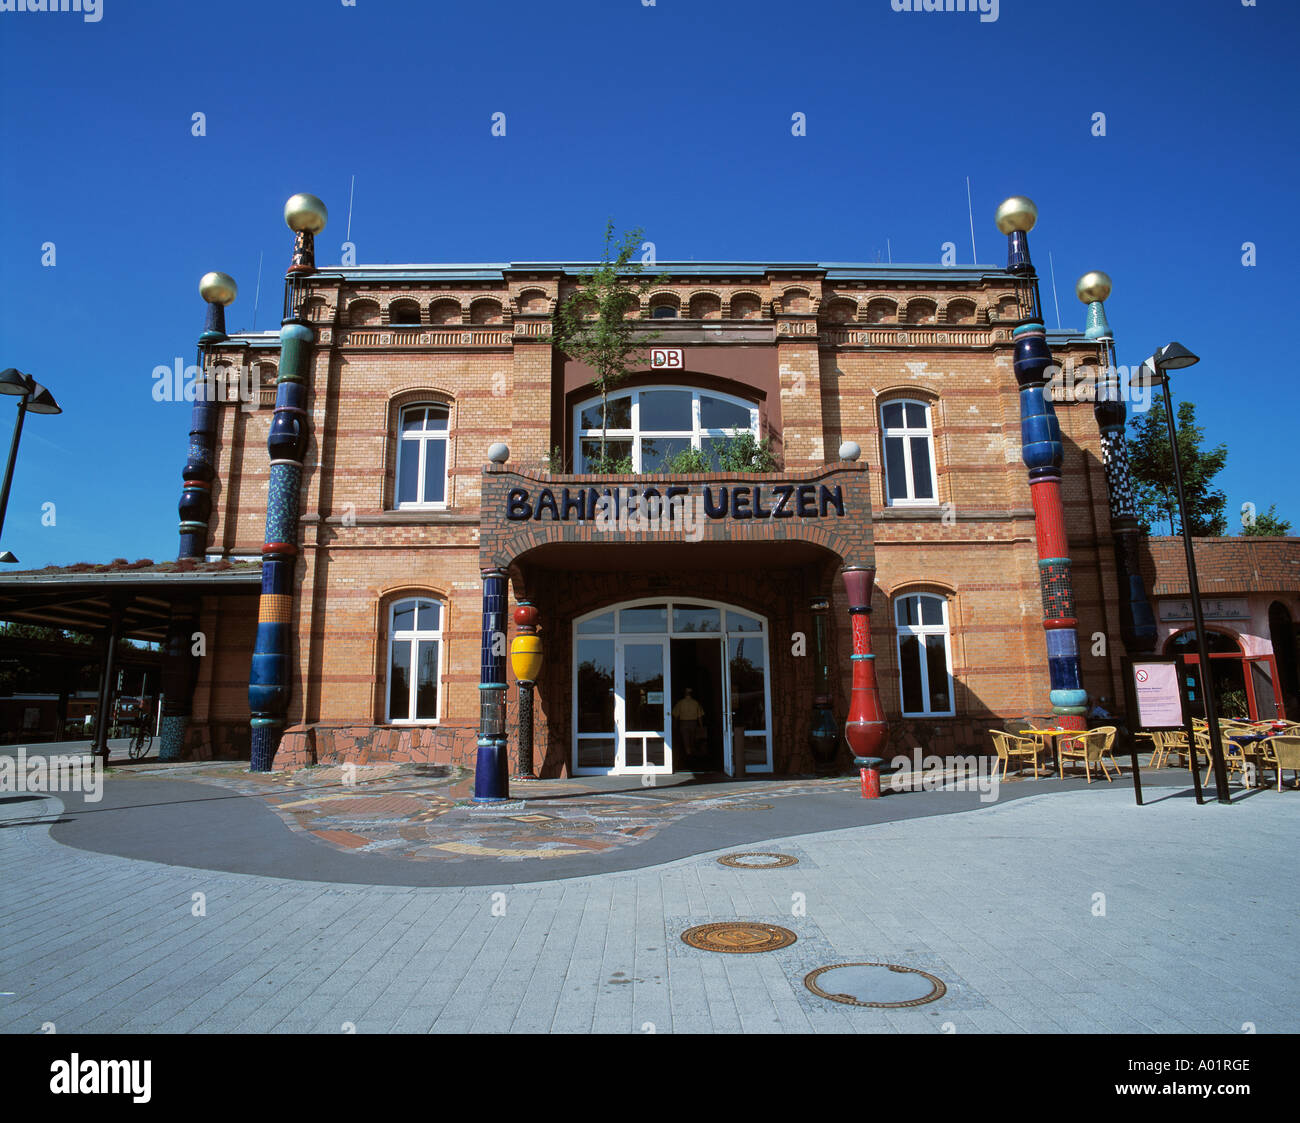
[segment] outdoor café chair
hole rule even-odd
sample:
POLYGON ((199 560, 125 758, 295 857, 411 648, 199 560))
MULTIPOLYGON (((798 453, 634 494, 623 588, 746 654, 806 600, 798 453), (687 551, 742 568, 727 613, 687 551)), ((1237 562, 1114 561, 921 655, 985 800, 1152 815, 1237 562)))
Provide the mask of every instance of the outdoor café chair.
POLYGON ((1058 764, 1060 775, 1064 776, 1064 762, 1068 759, 1083 761, 1089 785, 1091 781, 1091 765, 1097 763, 1108 782, 1113 782, 1106 767, 1106 758, 1110 756, 1110 763, 1115 766, 1116 774, 1120 774, 1119 767, 1111 752, 1118 732, 1115 726, 1101 726, 1063 741, 1058 750, 1058 764))
POLYGON ((1003 764, 1003 780, 1007 780, 1007 773, 1010 762, 1014 757, 1018 762, 1018 772, 1023 770, 1024 758, 1029 757, 1033 762, 1035 779, 1039 777, 1039 768, 1038 757, 1044 750, 1038 739, 1000 730, 989 730, 998 758, 1003 764))
POLYGON ((1298 786, 1300 786, 1300 735, 1285 734, 1271 738, 1261 743, 1263 760, 1274 767, 1277 774, 1278 790, 1282 792, 1282 773, 1284 769, 1292 770, 1298 786))

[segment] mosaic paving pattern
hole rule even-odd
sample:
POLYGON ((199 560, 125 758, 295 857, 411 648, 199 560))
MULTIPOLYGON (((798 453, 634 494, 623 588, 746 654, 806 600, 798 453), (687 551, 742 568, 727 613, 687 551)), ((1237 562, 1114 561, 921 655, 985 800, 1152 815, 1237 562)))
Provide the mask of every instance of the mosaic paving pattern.
MULTIPOLYGON (((637 845, 688 815, 714 810, 741 811, 772 809, 771 798, 856 788, 855 778, 810 779, 765 782, 759 790, 751 784, 710 783, 707 793, 696 786, 602 790, 581 779, 540 780, 512 787, 512 801, 488 805, 472 803, 473 774, 454 766, 396 764, 321 766, 276 773, 252 773, 240 762, 190 762, 131 769, 131 776, 198 780, 262 799, 290 826, 340 850, 373 852, 397 859, 460 862, 481 858, 562 860, 637 845)), ((780 868, 749 865, 740 868, 780 868)))

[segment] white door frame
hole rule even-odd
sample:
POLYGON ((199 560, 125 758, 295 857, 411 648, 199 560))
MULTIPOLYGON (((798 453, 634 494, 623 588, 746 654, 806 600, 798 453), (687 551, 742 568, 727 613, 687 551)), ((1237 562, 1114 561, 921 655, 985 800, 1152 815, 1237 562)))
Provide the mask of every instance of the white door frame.
POLYGON ((573 618, 571 656, 573 733, 571 737, 570 767, 573 775, 639 775, 672 773, 672 699, 671 640, 676 639, 715 639, 719 641, 722 679, 723 766, 727 775, 734 775, 730 650, 732 638, 762 638, 764 657, 763 674, 766 727, 763 733, 766 763, 746 769, 755 774, 773 772, 772 737, 770 622, 766 616, 734 604, 686 595, 659 595, 608 604, 573 618), (653 644, 661 641, 664 649, 664 766, 626 765, 626 743, 624 683, 624 648, 627 643, 653 644), (615 760, 613 768, 578 766, 577 658, 578 642, 584 639, 611 639, 614 644, 614 716, 615 760), (668 616, 665 632, 621 633, 618 629, 618 614, 621 609, 666 604, 668 616), (672 625, 674 605, 721 609, 723 626, 719 632, 674 632, 672 625), (733 611, 760 622, 762 630, 741 632, 726 630, 726 611, 733 611), (595 633, 578 633, 580 623, 607 613, 615 614, 612 630, 595 633))

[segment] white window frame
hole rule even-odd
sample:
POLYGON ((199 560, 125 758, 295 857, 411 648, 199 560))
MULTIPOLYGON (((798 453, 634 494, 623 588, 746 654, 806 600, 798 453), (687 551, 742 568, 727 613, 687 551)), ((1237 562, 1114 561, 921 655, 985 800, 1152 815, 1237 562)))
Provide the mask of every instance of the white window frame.
MULTIPOLYGON (((643 439, 690 439, 692 448, 702 449, 704 440, 733 438, 749 431, 757 440, 759 436, 759 406, 755 403, 726 393, 680 384, 662 384, 636 387, 611 393, 608 398, 609 403, 631 397, 631 428, 609 428, 606 432, 607 440, 632 441, 633 472, 642 473, 641 443, 643 439), (692 424, 689 430, 656 430, 642 431, 640 427, 640 394, 656 391, 676 391, 690 393, 692 424), (707 396, 743 408, 749 412, 750 422, 748 427, 704 428, 701 423, 701 396, 707 396)), ((597 396, 578 403, 572 413, 574 465, 579 475, 587 471, 582 452, 583 439, 600 439, 601 429, 584 429, 580 427, 582 412, 600 404, 601 398, 597 396)))
MULTIPOLYGON (((896 634, 895 652, 899 675, 899 708, 904 717, 932 717, 955 716, 955 694, 952 667, 952 644, 950 627, 948 598, 937 594, 920 592, 897 594, 893 599, 893 609, 896 634), (939 635, 944 638, 945 666, 950 707, 942 712, 931 708, 929 677, 929 654, 924 638, 939 635), (920 660, 921 693, 925 709, 918 711, 907 711, 902 646, 904 637, 917 637, 920 660), (942 620, 940 624, 905 624, 899 622, 899 612, 903 602, 909 599, 936 600, 941 606, 942 620)), ((918 620, 924 615, 918 611, 918 620)))
POLYGON ((388 614, 388 637, 384 678, 385 724, 402 726, 416 726, 437 725, 441 722, 445 690, 444 677, 446 656, 445 631, 447 604, 438 597, 416 595, 399 598, 390 606, 388 614), (400 643, 408 644, 411 652, 411 672, 408 687, 408 715, 415 713, 418 684, 417 661, 419 645, 422 641, 435 641, 437 645, 437 701, 435 717, 429 718, 409 717, 393 718, 391 710, 392 695, 391 684, 394 645, 400 643), (411 604, 417 605, 416 621, 419 622, 419 605, 436 604, 439 610, 439 629, 396 629, 395 620, 398 608, 411 604))
POLYGON ((448 403, 436 401, 411 402, 399 410, 397 422, 397 450, 394 481, 394 510, 443 510, 448 508, 447 498, 449 485, 450 458, 451 407, 448 403), (417 446, 417 495, 423 496, 425 484, 425 466, 428 444, 439 439, 444 445, 443 500, 427 501, 422 498, 414 500, 401 500, 400 493, 402 476, 403 456, 408 455, 407 445, 417 446), (447 417, 447 428, 441 431, 425 429, 409 438, 404 431, 404 418, 408 411, 435 409, 445 410, 447 417))
POLYGON ((932 407, 930 403, 920 399, 892 398, 880 405, 882 471, 885 506, 935 507, 939 505, 939 492, 935 456, 932 407), (916 485, 912 456, 912 438, 925 436, 929 463, 931 485, 934 495, 930 498, 915 498, 916 485), (887 441, 892 438, 901 439, 904 456, 906 496, 892 499, 888 466, 887 441), (921 406, 925 414, 925 428, 909 427, 906 422, 907 405, 921 406), (903 406, 903 425, 894 427, 886 426, 885 409, 895 405, 903 406))

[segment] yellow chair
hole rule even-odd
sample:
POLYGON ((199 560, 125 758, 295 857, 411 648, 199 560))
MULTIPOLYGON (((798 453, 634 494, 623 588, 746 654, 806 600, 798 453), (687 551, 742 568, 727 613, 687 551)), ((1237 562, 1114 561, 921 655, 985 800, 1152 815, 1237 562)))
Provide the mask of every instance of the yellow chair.
POLYGON ((1110 757, 1110 762, 1115 768, 1117 776, 1121 770, 1111 754, 1117 733, 1116 727, 1101 726, 1068 739, 1062 739, 1062 743, 1058 748, 1058 772, 1063 779, 1065 759, 1083 760, 1089 785, 1091 781, 1091 765, 1097 763, 1108 782, 1113 782, 1106 767, 1106 758, 1110 757))
POLYGON ((1045 750, 1037 739, 1003 731, 989 729, 989 733, 992 737, 997 757, 1003 764, 1003 780, 1007 779, 1008 766, 1014 758, 1018 761, 1018 772, 1022 770, 1024 758, 1028 757, 1033 761, 1035 779, 1039 776, 1038 756, 1045 750))
POLYGON ((1277 736, 1260 743, 1262 760, 1276 769, 1278 790, 1282 791, 1282 773, 1284 769, 1292 769, 1298 786, 1300 786, 1300 735, 1287 734, 1277 736))

